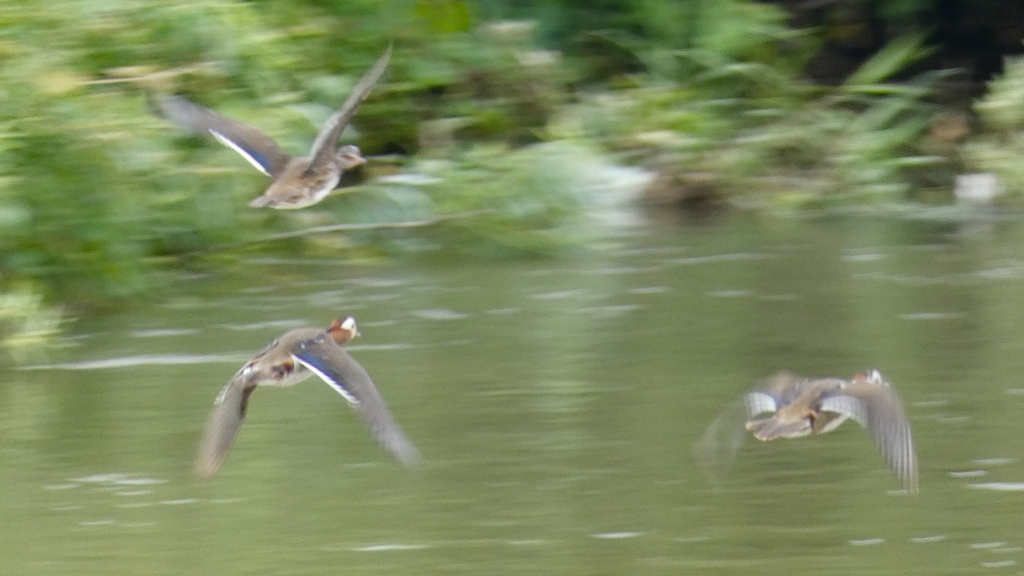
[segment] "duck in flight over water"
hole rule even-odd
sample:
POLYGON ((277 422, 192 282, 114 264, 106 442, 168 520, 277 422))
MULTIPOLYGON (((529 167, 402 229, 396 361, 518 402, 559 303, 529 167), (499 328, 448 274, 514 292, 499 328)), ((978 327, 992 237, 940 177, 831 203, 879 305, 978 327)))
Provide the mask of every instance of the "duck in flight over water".
POLYGON ((781 438, 794 438, 830 432, 848 419, 858 422, 871 433, 886 462, 908 492, 915 493, 918 489, 918 465, 908 420, 896 392, 878 370, 869 370, 850 379, 832 378, 810 379, 783 372, 770 376, 742 396, 741 409, 746 419, 742 429, 735 425, 728 409, 709 426, 697 447, 698 455, 705 462, 720 459, 722 448, 726 451, 726 460, 732 460, 738 450, 743 428, 760 441, 770 441, 781 438))
POLYGON ((330 116, 318 133, 308 156, 294 157, 282 151, 275 141, 255 127, 222 115, 179 96, 165 95, 155 99, 156 106, 163 116, 191 132, 211 135, 223 144, 241 155, 251 164, 273 180, 264 193, 250 202, 249 206, 255 208, 298 209, 314 205, 327 196, 339 183, 342 173, 366 162, 357 146, 351 145, 337 147, 337 141, 361 104, 381 77, 388 66, 392 50, 390 45, 360 80, 342 106, 330 116))
POLYGON ((344 397, 368 427, 379 444, 406 467, 413 467, 419 460, 419 453, 396 422, 365 369, 345 351, 342 345, 359 335, 354 318, 335 319, 326 330, 315 328, 299 328, 285 333, 245 364, 231 379, 218 396, 202 437, 194 469, 196 477, 203 480, 211 478, 217 471, 232 445, 245 416, 250 396, 258 386, 289 386, 315 375, 344 397))

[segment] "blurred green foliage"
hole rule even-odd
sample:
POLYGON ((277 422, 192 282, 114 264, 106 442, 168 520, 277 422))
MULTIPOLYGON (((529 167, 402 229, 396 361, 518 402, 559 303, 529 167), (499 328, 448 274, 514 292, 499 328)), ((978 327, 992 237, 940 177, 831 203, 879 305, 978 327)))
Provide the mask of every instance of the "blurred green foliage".
POLYGON ((921 38, 900 39, 867 63, 842 86, 824 89, 801 79, 800 71, 818 46, 811 33, 792 30, 778 7, 744 0, 501 3, 454 0, 319 0, 315 1, 163 0, 112 2, 76 0, 59 3, 32 1, 4 4, 0 20, 0 289, 23 280, 61 302, 99 303, 126 299, 163 285, 161 272, 182 261, 222 265, 237 254, 270 250, 289 254, 429 252, 533 256, 576 246, 588 235, 584 224, 588 194, 597 194, 575 165, 595 143, 659 174, 711 174, 716 191, 734 198, 804 206, 904 198, 910 185, 907 171, 935 160, 912 149, 928 122, 928 79, 894 84, 887 80, 922 53, 921 38), (152 92, 176 92, 264 129, 293 154, 307 150, 317 127, 390 41, 396 46, 391 68, 343 136, 376 158, 363 172, 362 185, 340 191, 313 209, 288 213, 246 208, 268 181, 234 153, 209 140, 189 137, 153 114, 146 102, 152 92), (557 52, 538 45, 538 38, 556 39, 557 52))
POLYGON ((1024 154, 1024 58, 1012 57, 1005 60, 1004 73, 989 84, 987 94, 975 104, 974 108, 986 132, 963 147, 963 154, 968 168, 975 171, 993 173, 998 177, 1004 191, 1019 199, 1024 195, 1024 163, 1020 160, 1024 154))
POLYGON ((588 102, 587 122, 610 148, 621 150, 661 175, 655 180, 680 188, 674 194, 686 198, 685 173, 708 174, 715 193, 743 205, 788 208, 841 208, 864 203, 906 202, 915 186, 915 172, 946 162, 945 158, 920 151, 918 144, 926 131, 935 108, 930 104, 936 73, 896 82, 891 79, 926 53, 921 36, 900 37, 869 59, 842 84, 833 88, 804 81, 800 73, 816 45, 810 36, 787 29, 777 7, 762 4, 748 5, 731 0, 701 2, 705 8, 718 3, 727 17, 703 19, 686 48, 671 49, 637 38, 615 42, 647 64, 653 75, 636 89, 597 95, 588 102), (731 29, 745 31, 733 36, 731 29))
POLYGON ((7 353, 5 360, 20 364, 46 359, 50 348, 57 344, 62 318, 62 309, 45 305, 41 294, 30 286, 22 284, 9 291, 0 293, 0 343, 7 353))
MULTIPOLYGON (((178 1, 159 0, 116 3, 83 0, 59 3, 29 2, 6 4, 0 14, 0 184, 0 284, 30 278, 59 301, 98 302, 127 298, 158 286, 168 258, 206 253, 225 245, 250 245, 253 250, 305 251, 304 243, 253 242, 262 237, 315 224, 352 221, 386 224, 404 216, 379 189, 356 188, 342 200, 330 199, 308 215, 248 210, 246 201, 261 192, 267 181, 231 152, 210 141, 188 137, 150 111, 146 96, 155 90, 184 93, 220 111, 258 125, 294 154, 307 150, 319 123, 343 100, 355 81, 391 40, 398 46, 389 75, 363 107, 344 139, 356 140, 368 155, 398 152, 429 157, 461 157, 472 142, 534 142, 564 95, 554 56, 533 47, 531 25, 472 27, 471 3, 452 0, 308 2, 178 1), (458 119, 459 139, 442 127, 444 119, 458 119)), ((504 252, 522 244, 530 254, 544 246, 515 240, 572 213, 564 208, 572 195, 556 187, 523 194, 542 206, 524 212, 500 199, 533 173, 530 164, 507 162, 476 191, 477 182, 462 176, 479 168, 447 165, 451 181, 419 197, 415 217, 444 222, 448 213, 461 213, 459 230, 474 232, 444 236, 437 230, 406 228, 349 236, 330 245, 368 252, 414 245, 450 248, 471 241, 475 250, 504 252)), ((386 162, 371 165, 371 177, 389 169, 386 162)), ((546 249, 557 249, 565 243, 554 241, 546 249)))

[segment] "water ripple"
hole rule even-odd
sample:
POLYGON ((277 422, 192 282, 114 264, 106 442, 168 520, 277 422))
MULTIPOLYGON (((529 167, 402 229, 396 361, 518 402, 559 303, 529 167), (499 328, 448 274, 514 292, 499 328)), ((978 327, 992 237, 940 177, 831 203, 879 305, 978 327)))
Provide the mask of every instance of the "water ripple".
POLYGON ((470 314, 456 311, 445 308, 443 309, 427 309, 414 311, 412 314, 420 318, 431 320, 462 320, 470 317, 470 314))
POLYGON ((643 535, 643 532, 633 531, 618 531, 614 532, 608 532, 591 534, 591 537, 597 539, 622 539, 635 538, 643 535))
POLYGON ((922 312, 918 313, 910 313, 900 314, 899 318, 906 320, 935 320, 952 319, 961 317, 964 314, 957 312, 922 312))
POLYGON ((998 491, 1024 491, 1024 482, 990 482, 986 483, 978 483, 968 484, 968 487, 978 489, 998 491))
POLYGON ((306 320, 296 319, 287 319, 283 320, 278 320, 249 323, 233 323, 219 324, 218 327, 234 331, 244 331, 259 330, 265 328, 284 328, 288 329, 298 327, 306 324, 306 320))
POLYGON ((197 334, 201 332, 201 330, 196 328, 164 328, 162 329, 143 329, 132 331, 131 334, 136 337, 145 338, 153 338, 173 336, 180 336, 197 334))
POLYGON ((709 263, 721 262, 740 261, 759 260, 768 257, 764 254, 753 253, 747 252, 740 252, 736 253, 732 253, 702 256, 686 257, 671 259, 664 261, 669 264, 680 264, 685 265, 709 263))
POLYGON ((585 291, 580 289, 571 289, 569 290, 565 290, 546 292, 531 294, 530 297, 534 299, 543 300, 551 300, 573 298, 579 297, 585 294, 585 291))
POLYGON ((948 538, 944 535, 934 535, 930 536, 911 537, 909 542, 916 543, 931 543, 943 541, 948 538))
POLYGON ((161 504, 168 505, 176 505, 191 504, 200 501, 196 498, 188 497, 183 498, 169 499, 160 501, 161 504))
POLYGON ((707 293, 708 296, 724 298, 732 298, 748 296, 752 294, 751 290, 739 289, 727 289, 723 290, 715 291, 707 293))
POLYGON ((116 524, 116 520, 112 519, 101 519, 99 520, 82 521, 78 523, 82 526, 99 526, 112 525, 116 524))
POLYGON ((431 547, 426 544, 377 544, 351 548, 353 551, 364 552, 378 552, 395 551, 418 550, 427 549, 431 547))
POLYGON ((1002 541, 992 541, 990 542, 980 542, 972 543, 968 546, 973 549, 995 549, 1005 547, 1007 543, 1002 541))
POLYGON ((850 545, 858 546, 877 545, 882 544, 886 542, 885 538, 866 538, 864 539, 852 539, 848 541, 850 545))
POLYGON ((121 368, 154 365, 190 365, 220 363, 239 363, 247 361, 250 357, 249 355, 232 354, 150 354, 64 363, 44 364, 19 367, 18 370, 87 370, 121 368))
POLYGON ((864 262, 882 260, 887 256, 883 253, 873 252, 865 252, 861 253, 851 253, 843 256, 843 261, 854 262, 864 262))
POLYGON ((657 286, 637 287, 628 289, 628 292, 632 294, 654 294, 667 292, 669 290, 667 286, 657 286))
POLYGON ((963 471, 953 471, 949 472, 949 475, 954 478, 968 478, 979 477, 987 475, 987 472, 983 470, 967 470, 963 471))
POLYGON ((993 457, 991 458, 983 458, 975 459, 974 463, 981 465, 1005 465, 1014 463, 1018 460, 1014 458, 1000 457, 993 457))
POLYGON ((577 308, 577 312, 590 316, 598 318, 608 318, 622 315, 639 309, 641 306, 634 304, 623 304, 619 305, 613 305, 577 308))

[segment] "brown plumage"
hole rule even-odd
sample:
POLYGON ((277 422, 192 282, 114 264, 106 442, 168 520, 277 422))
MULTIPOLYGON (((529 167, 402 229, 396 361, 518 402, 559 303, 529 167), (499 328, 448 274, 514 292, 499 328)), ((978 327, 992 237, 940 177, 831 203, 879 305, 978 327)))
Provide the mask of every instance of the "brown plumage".
MULTIPOLYGON (((745 416, 744 428, 759 440, 769 441, 781 438, 793 438, 830 432, 848 419, 855 420, 870 431, 886 462, 906 489, 915 493, 918 488, 917 460, 908 420, 896 392, 878 370, 871 370, 848 380, 837 378, 808 379, 785 372, 775 374, 757 385, 743 396, 742 405, 745 416)), ((709 453, 723 447, 718 440, 725 438, 724 448, 734 456, 739 447, 739 438, 727 431, 731 426, 723 414, 708 427, 698 447, 698 452, 706 456, 718 457, 709 453)))
POLYGON ((365 162, 358 147, 351 144, 337 148, 337 141, 359 107, 382 76, 388 65, 392 49, 390 45, 385 52, 363 76, 345 102, 321 127, 308 156, 294 157, 282 151, 275 141, 255 127, 222 115, 179 96, 166 95, 156 99, 156 104, 163 116, 192 132, 210 134, 223 144, 236 151, 260 171, 272 178, 272 182, 263 194, 250 202, 249 207, 268 207, 280 209, 299 209, 318 203, 336 187, 343 172, 365 162))
POLYGON ((364 421, 380 445, 405 466, 413 466, 419 461, 419 454, 395 420, 364 368, 343 349, 342 345, 359 335, 354 318, 348 317, 344 321, 335 319, 328 329, 302 328, 289 331, 273 341, 269 346, 246 363, 232 378, 218 396, 203 434, 193 472, 199 479, 209 479, 216 473, 231 447, 245 416, 250 395, 260 385, 290 386, 315 374, 343 396, 364 421))

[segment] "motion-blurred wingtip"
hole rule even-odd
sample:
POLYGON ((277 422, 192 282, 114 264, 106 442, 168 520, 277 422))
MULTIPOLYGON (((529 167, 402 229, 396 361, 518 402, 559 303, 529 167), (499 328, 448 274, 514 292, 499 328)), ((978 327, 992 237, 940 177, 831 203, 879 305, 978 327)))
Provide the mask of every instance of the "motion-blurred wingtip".
POLYGON ((192 472, 192 478, 199 482, 206 482, 212 479, 216 474, 219 469, 219 463, 206 462, 202 461, 197 461, 193 467, 192 472))

